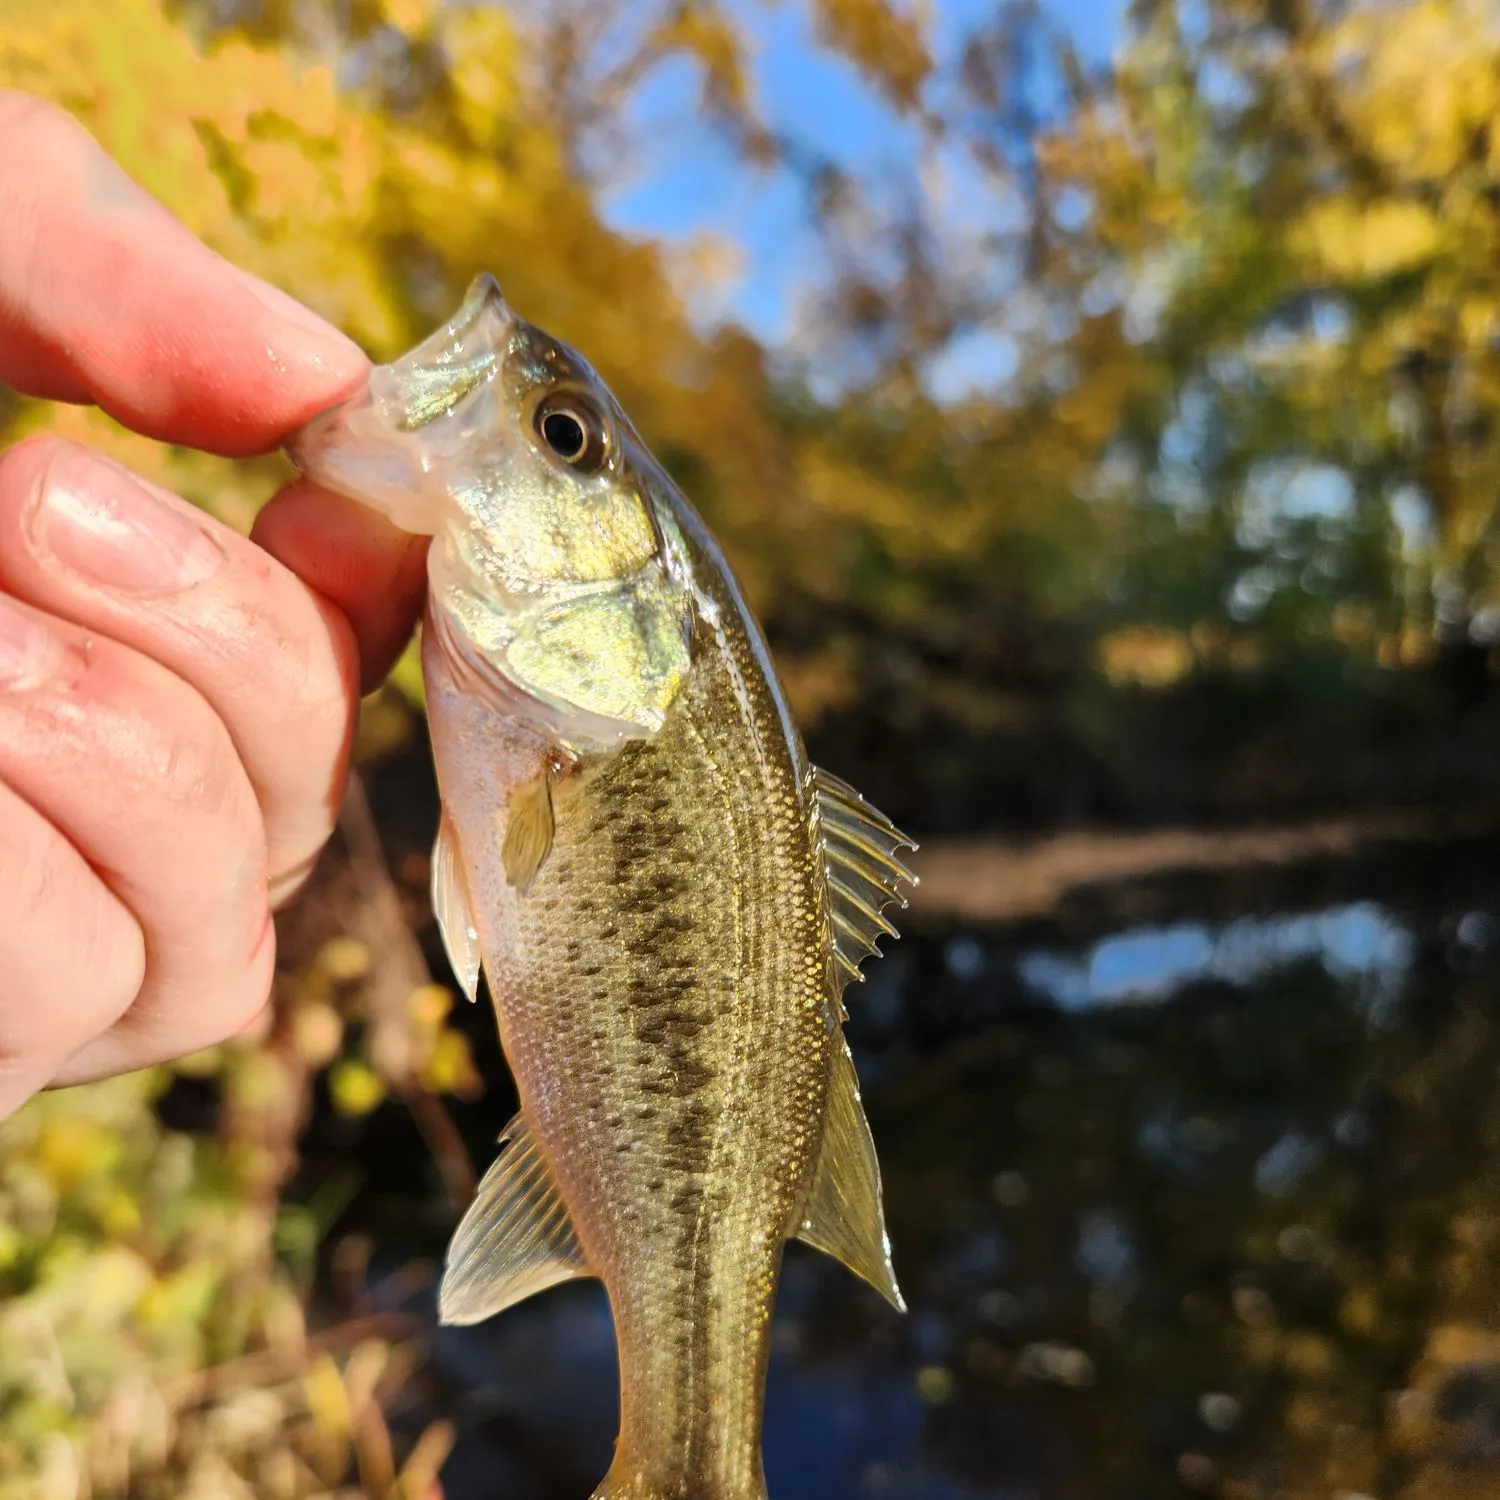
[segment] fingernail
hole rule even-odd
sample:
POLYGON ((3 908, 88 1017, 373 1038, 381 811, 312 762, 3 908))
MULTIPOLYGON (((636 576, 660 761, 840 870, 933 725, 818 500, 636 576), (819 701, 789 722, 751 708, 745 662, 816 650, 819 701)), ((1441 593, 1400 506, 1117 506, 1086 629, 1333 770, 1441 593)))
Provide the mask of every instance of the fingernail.
POLYGON ((45 473, 29 526, 34 544, 74 573, 94 583, 131 593, 174 593, 198 584, 215 571, 224 555, 197 517, 178 508, 184 504, 146 485, 124 469, 98 456, 78 450, 62 454, 45 473))
POLYGON ((237 267, 236 272, 246 287, 259 301, 279 318, 325 341, 334 355, 342 360, 352 357, 367 364, 366 357, 359 347, 332 324, 279 288, 237 267))
POLYGON ((63 642, 45 625, 40 617, 4 595, 0 595, 0 689, 22 689, 34 686, 54 675, 66 652, 63 642))

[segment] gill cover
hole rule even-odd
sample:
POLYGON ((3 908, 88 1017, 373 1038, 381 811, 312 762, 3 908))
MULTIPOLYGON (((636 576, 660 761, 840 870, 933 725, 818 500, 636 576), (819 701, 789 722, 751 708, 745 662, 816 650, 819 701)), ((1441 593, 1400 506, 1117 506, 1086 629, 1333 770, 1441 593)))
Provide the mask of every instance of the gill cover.
POLYGON ((373 507, 404 530, 429 535, 430 620, 447 655, 510 716, 530 720, 548 737, 573 750, 600 748, 658 731, 688 672, 693 614, 689 584, 673 570, 685 554, 668 508, 655 500, 656 469, 601 379, 576 352, 514 315, 492 276, 476 279, 455 317, 405 356, 373 370, 364 392, 310 421, 287 445, 294 462, 314 481, 373 507))

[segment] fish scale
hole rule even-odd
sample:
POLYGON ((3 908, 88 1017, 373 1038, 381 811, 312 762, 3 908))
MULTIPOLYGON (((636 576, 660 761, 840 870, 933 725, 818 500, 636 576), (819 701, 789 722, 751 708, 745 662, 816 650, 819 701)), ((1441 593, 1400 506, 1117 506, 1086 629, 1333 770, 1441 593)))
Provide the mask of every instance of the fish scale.
POLYGON ((842 991, 891 926, 881 914, 911 878, 897 852, 911 843, 845 784, 808 764, 760 632, 711 536, 582 357, 516 317, 482 277, 453 321, 403 359, 374 371, 368 391, 308 424, 289 449, 308 475, 433 536, 422 663, 443 814, 433 862, 435 911, 459 982, 473 999, 484 972, 521 1106, 451 1244, 439 1304, 444 1322, 473 1323, 574 1276, 598 1276, 608 1292, 619 1350, 622 1424, 614 1461, 595 1500, 766 1500, 759 1446, 773 1304, 786 1239, 798 1236, 841 1260, 901 1308, 890 1260, 875 1156, 842 1026, 842 991), (584 440, 550 451, 548 432, 584 440))
MULTIPOLYGON (((523 1102, 522 1117, 544 1147, 587 1260, 608 1290, 616 1324, 624 1401, 618 1465, 641 1495, 674 1476, 691 1478, 693 1496, 733 1498, 760 1493, 758 1446, 771 1305, 784 1240, 806 1195, 822 1121, 832 1027, 826 969, 826 921, 811 840, 805 768, 782 738, 780 760, 764 760, 761 746, 779 744, 770 700, 741 702, 731 675, 707 653, 659 733, 574 774, 555 788, 553 848, 524 897, 514 897, 504 952, 491 969, 491 988, 523 1102), (734 1116, 774 1126, 733 1132, 716 1127, 734 1116)), ((461 754, 440 734, 434 741, 445 803, 458 810, 498 795, 487 784, 472 785, 461 754)))

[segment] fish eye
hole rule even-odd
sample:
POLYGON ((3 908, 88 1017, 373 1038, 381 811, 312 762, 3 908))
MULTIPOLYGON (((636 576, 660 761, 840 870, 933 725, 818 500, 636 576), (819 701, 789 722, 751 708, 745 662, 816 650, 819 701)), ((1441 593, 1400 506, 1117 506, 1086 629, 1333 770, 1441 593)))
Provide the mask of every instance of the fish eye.
POLYGON ((533 428, 548 452, 571 467, 585 473, 596 473, 604 464, 609 448, 608 430, 603 416, 591 402, 573 391, 549 396, 538 404, 533 415, 533 428))

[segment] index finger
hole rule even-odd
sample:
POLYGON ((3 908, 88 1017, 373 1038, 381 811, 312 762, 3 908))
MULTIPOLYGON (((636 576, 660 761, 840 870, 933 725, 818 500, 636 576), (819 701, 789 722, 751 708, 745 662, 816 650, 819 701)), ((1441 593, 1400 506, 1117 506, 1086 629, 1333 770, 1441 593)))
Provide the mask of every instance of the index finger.
POLYGON ((0 380, 27 395, 94 404, 144 435, 233 456, 264 451, 317 411, 334 402, 368 372, 368 362, 355 345, 311 311, 216 256, 122 171, 75 120, 61 110, 25 94, 0 93, 0 380))

